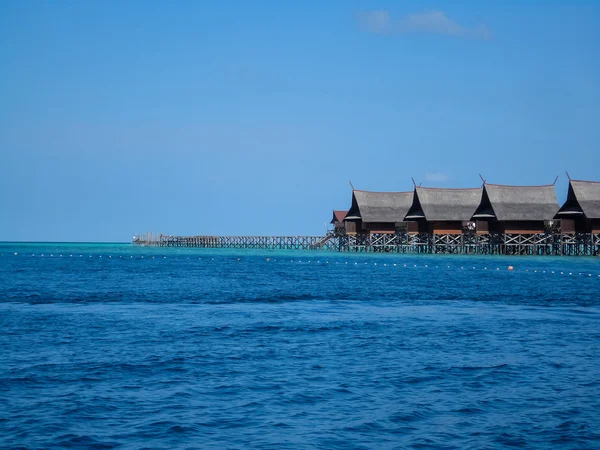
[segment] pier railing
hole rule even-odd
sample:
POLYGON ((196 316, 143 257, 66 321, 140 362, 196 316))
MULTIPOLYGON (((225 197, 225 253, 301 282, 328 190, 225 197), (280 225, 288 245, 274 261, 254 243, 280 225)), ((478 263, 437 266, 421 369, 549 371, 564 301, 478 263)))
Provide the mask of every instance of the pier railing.
POLYGON ((517 255, 541 255, 600 256, 600 234, 592 233, 563 234, 559 233, 521 234, 481 234, 467 233, 452 235, 418 234, 401 233, 389 234, 361 234, 351 235, 330 233, 324 236, 177 236, 147 233, 134 237, 133 244, 142 246, 155 247, 208 248, 248 249, 323 250, 346 252, 374 252, 452 254, 494 254, 517 255))
POLYGON ((133 243, 137 245, 155 247, 212 248, 251 249, 274 249, 297 250, 334 250, 333 246, 335 242, 333 235, 319 236, 208 236, 204 235, 192 236, 180 236, 164 235, 142 234, 133 238, 133 243))

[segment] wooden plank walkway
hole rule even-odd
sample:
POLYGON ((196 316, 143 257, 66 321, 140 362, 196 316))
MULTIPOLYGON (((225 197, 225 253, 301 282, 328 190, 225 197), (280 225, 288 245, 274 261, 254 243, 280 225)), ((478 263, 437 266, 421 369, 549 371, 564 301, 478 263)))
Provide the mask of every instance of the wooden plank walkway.
POLYGON ((321 236, 200 236, 145 235, 143 234, 134 238, 133 243, 137 245, 155 247, 212 248, 249 249, 273 249, 296 250, 315 250, 326 249, 331 250, 334 243, 333 235, 321 236))
POLYGON ((324 250, 344 252, 378 252, 444 254, 482 254, 600 256, 600 234, 562 234, 558 233, 536 234, 498 234, 478 235, 474 234, 440 235, 420 234, 416 235, 404 233, 392 234, 369 234, 355 235, 329 234, 323 236, 177 236, 147 233, 133 238, 133 245, 156 247, 251 249, 312 250, 324 250))

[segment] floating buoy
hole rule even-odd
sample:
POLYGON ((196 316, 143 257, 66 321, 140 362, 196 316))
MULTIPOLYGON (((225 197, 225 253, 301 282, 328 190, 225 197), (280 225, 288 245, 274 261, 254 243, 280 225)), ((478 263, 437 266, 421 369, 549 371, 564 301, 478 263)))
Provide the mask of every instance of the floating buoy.
POLYGON ((508 270, 511 271, 515 270, 514 269, 514 267, 512 266, 508 266, 508 270))

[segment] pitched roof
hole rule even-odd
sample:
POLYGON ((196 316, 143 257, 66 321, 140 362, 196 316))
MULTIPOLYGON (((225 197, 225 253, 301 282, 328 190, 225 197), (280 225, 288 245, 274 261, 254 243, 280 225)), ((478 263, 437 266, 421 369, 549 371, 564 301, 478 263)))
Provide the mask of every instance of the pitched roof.
POLYGON ((415 189, 415 194, 414 201, 406 217, 408 219, 422 217, 429 221, 463 221, 470 220, 480 202, 482 189, 480 188, 462 188, 458 189, 444 188, 428 188, 417 186, 415 189))
POLYGON ((413 192, 377 192, 353 190, 352 206, 348 212, 345 220, 360 219, 364 222, 373 222, 394 223, 404 221, 404 217, 412 204, 413 196, 413 192))
POLYGON ((558 205, 554 185, 536 186, 513 186, 489 184, 485 183, 482 201, 474 216, 484 216, 488 215, 495 216, 498 221, 538 221, 552 219, 558 210, 558 205))
POLYGON ((348 211, 346 210, 334 210, 332 219, 330 223, 335 224, 333 223, 343 222, 345 217, 346 217, 348 211))
POLYGON ((568 195, 566 202, 560 209, 557 215, 563 217, 568 214, 579 213, 583 213, 589 219, 600 219, 600 182, 576 180, 570 180, 568 195))

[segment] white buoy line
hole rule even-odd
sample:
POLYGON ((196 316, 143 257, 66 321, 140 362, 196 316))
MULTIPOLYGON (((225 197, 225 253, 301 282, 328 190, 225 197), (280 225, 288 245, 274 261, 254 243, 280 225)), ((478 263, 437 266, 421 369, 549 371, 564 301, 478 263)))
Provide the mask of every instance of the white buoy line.
MULTIPOLYGON (((517 267, 510 266, 504 267, 472 266, 434 265, 426 264, 420 265, 411 263, 373 262, 363 262, 335 261, 336 265, 364 266, 383 267, 398 267, 410 269, 444 269, 461 270, 506 271, 525 273, 534 273, 573 276, 600 277, 600 274, 596 274, 588 272, 574 272, 538 269, 521 269, 517 267)), ((148 259, 159 260, 161 259, 190 260, 190 257, 181 256, 151 255, 119 255, 118 258, 122 259, 126 258, 132 260, 148 259)), ((279 262, 301 264, 329 265, 329 260, 295 259, 288 260, 284 258, 279 260, 279 262)), ((67 255, 61 254, 39 254, 32 253, 29 257, 44 258, 62 258, 67 255)), ((113 255, 95 255, 89 254, 88 258, 98 258, 113 259, 113 255)), ((198 260, 202 260, 215 262, 215 257, 198 257, 198 260)), ((264 261, 273 263, 278 262, 277 258, 266 257, 264 261)), ((76 257, 83 258, 83 254, 75 255, 69 253, 69 257, 76 257)), ((22 255, 15 251, 12 255, 16 257, 29 255, 22 255)), ((231 257, 225 257, 222 259, 230 261, 234 259, 231 257)), ((235 259, 238 262, 242 261, 241 257, 235 259)), ((217 258, 218 263, 221 258, 217 258)), ((1 257, 6 255, 0 254, 1 257)))

